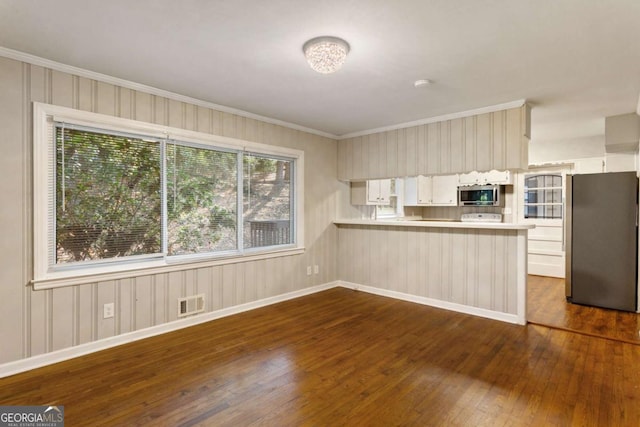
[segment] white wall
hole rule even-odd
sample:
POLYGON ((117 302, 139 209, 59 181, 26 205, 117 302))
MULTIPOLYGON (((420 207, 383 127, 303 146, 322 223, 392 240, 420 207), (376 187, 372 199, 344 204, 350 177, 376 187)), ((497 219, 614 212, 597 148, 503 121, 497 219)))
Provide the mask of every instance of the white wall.
POLYGON ((343 191, 337 180, 337 144, 334 140, 271 124, 93 80, 5 58, 0 58, 0 128, 2 149, 0 191, 4 199, 0 206, 0 339, 0 364, 40 355, 170 322, 177 318, 176 298, 201 293, 206 294, 208 311, 231 307, 337 280, 336 252, 337 230, 332 221, 336 215, 338 200, 343 191), (134 275, 125 279, 36 291, 30 285, 33 265, 32 254, 32 105, 34 101, 263 143, 296 148, 305 152, 305 254, 232 264, 216 267, 186 268, 182 271, 162 274, 134 275), (102 304, 116 301, 116 317, 109 319, 102 319, 102 304), (319 265, 319 275, 306 276, 306 265, 319 265))
POLYGON ((566 161, 575 159, 586 158, 603 157, 605 153, 604 135, 596 135, 594 136, 566 140, 550 141, 531 141, 529 145, 529 164, 539 164, 566 161))

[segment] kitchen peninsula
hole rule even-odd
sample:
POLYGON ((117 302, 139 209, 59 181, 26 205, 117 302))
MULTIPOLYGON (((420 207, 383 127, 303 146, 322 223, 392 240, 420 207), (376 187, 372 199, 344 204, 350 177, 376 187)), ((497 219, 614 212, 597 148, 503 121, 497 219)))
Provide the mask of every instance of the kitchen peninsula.
MULTIPOLYGON (((351 219, 355 217, 371 217, 371 211, 346 212, 348 219, 334 221, 338 231, 338 275, 343 285, 378 294, 513 323, 526 324, 527 241, 529 225, 509 223, 465 223, 453 221, 412 221, 351 219)), ((495 109, 471 112, 429 121, 405 128, 384 130, 369 134, 357 135, 341 140, 338 146, 338 179, 351 185, 351 206, 364 204, 353 198, 353 189, 363 194, 361 181, 386 180, 395 177, 431 177, 432 189, 448 186, 448 177, 459 173, 461 178, 476 177, 478 172, 507 171, 514 173, 527 169, 531 116, 530 108, 525 101, 495 109)), ((457 206, 453 196, 432 203, 417 201, 425 211, 422 216, 438 216, 440 211, 433 206, 457 206)), ((512 214, 517 211, 513 189, 507 206, 512 214)), ((365 205, 377 205, 387 195, 380 193, 377 200, 368 200, 365 205)), ((455 215, 445 212, 444 217, 461 218, 459 209, 455 215)), ((457 185, 471 185, 460 181, 457 185)))
POLYGON ((470 223, 451 221, 345 219, 334 221, 338 228, 339 249, 338 260, 339 276, 343 285, 352 288, 451 310, 518 324, 526 324, 527 234, 532 225, 508 223, 470 223))

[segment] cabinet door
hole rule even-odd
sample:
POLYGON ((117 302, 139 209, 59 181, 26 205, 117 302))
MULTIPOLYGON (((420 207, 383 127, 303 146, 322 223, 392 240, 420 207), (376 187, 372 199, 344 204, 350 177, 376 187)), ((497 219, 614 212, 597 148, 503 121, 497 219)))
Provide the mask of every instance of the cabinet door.
POLYGON ((391 185, 391 180, 387 179, 380 180, 371 180, 367 181, 367 204, 372 205, 382 205, 390 203, 391 185))
POLYGON ((380 188, 380 180, 368 180, 367 183, 367 204, 377 204, 379 200, 380 188))
POLYGON ((421 205, 431 204, 433 196, 432 185, 432 177, 424 176, 418 176, 417 183, 418 204, 421 205))
POLYGON ((459 185, 467 186, 470 185, 477 185, 479 182, 479 176, 478 172, 472 171, 474 172, 460 174, 459 177, 459 185))
POLYGON ((513 184, 510 171, 502 171, 492 170, 492 171, 482 174, 486 176, 486 183, 491 184, 500 184, 504 185, 513 184))
POLYGON ((458 175, 444 175, 442 176, 436 176, 432 177, 432 204, 437 205, 453 206, 457 205, 457 195, 458 175))
POLYGON ((390 203, 391 189, 391 179, 383 179, 381 180, 377 180, 379 184, 378 197, 379 195, 378 203, 381 204, 387 205, 390 203))
POLYGON ((416 206, 427 205, 431 203, 431 177, 418 176, 416 177, 407 177, 404 181, 404 205, 409 206, 416 206))
POLYGON ((418 196, 417 183, 418 177, 414 176, 404 178, 404 206, 414 206, 418 205, 418 196))

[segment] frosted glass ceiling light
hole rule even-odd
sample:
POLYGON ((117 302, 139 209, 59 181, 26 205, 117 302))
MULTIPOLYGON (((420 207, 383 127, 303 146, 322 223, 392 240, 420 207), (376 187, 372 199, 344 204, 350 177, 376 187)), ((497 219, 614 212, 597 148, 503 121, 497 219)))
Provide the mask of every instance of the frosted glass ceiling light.
POLYGON ((350 49, 349 44, 345 41, 339 38, 327 36, 313 38, 303 45, 303 52, 311 68, 320 73, 327 74, 332 73, 341 68, 350 49))

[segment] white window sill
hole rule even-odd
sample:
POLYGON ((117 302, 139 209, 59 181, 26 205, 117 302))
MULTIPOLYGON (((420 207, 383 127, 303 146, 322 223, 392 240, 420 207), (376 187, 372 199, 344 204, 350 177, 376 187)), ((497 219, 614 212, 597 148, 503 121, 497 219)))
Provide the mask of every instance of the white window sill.
POLYGON ((69 270, 48 273, 46 278, 31 280, 34 290, 40 290, 71 286, 150 275, 207 267, 246 262, 301 254, 305 252, 305 247, 288 247, 290 248, 260 252, 249 252, 242 255, 234 254, 233 256, 192 260, 184 260, 168 263, 163 260, 159 260, 142 263, 113 265, 106 267, 99 267, 95 269, 69 270))

